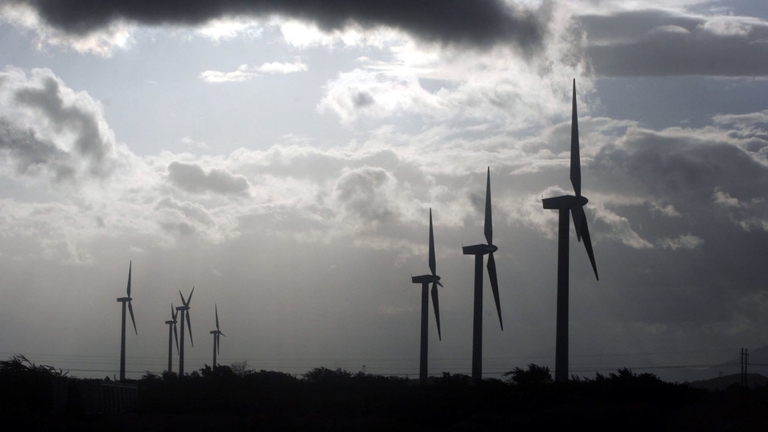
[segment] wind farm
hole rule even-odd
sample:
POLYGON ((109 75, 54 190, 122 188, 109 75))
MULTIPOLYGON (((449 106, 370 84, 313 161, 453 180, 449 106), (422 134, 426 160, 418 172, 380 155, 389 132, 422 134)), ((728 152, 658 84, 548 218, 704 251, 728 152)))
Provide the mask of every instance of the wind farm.
MULTIPOLYGON (((517 185, 510 181, 494 183, 497 190, 492 196, 491 177, 492 166, 487 167, 483 195, 476 183, 467 193, 467 209, 463 214, 463 226, 458 237, 456 219, 446 218, 437 229, 448 229, 449 235, 440 243, 435 243, 433 209, 429 207, 428 274, 413 276, 411 282, 421 286, 422 292, 418 316, 414 316, 420 324, 418 358, 410 361, 404 356, 403 365, 390 369, 377 363, 376 357, 384 358, 389 350, 400 350, 400 343, 394 344, 395 340, 408 341, 405 337, 391 338, 379 335, 378 340, 383 342, 377 354, 347 363, 336 363, 348 368, 353 364, 367 365, 362 370, 384 372, 390 370, 403 375, 417 377, 421 383, 428 383, 441 372, 468 374, 476 385, 486 379, 501 376, 509 370, 506 365, 514 361, 509 354, 521 349, 524 364, 543 364, 553 369, 555 380, 559 382, 568 381, 570 377, 584 372, 584 366, 571 364, 571 356, 575 350, 577 359, 583 357, 584 350, 589 350, 590 343, 577 336, 575 343, 569 336, 569 324, 573 323, 573 312, 569 313, 569 297, 579 298, 585 290, 590 295, 602 295, 600 286, 588 286, 583 284, 582 279, 574 280, 574 275, 581 275, 581 269, 575 269, 573 275, 569 275, 569 245, 570 223, 572 219, 576 240, 584 244, 594 277, 599 278, 593 247, 593 237, 589 226, 595 219, 605 231, 605 222, 599 214, 606 211, 600 201, 590 202, 582 192, 582 165, 587 160, 586 179, 594 172, 599 173, 601 168, 596 165, 594 151, 587 147, 586 154, 580 143, 576 80, 572 78, 569 95, 570 122, 563 122, 552 138, 560 138, 557 159, 561 164, 542 173, 548 183, 556 181, 554 174, 569 171, 568 179, 574 193, 539 200, 545 210, 558 210, 557 252, 558 260, 556 303, 556 314, 553 322, 556 335, 554 355, 546 351, 538 357, 531 355, 530 341, 526 342, 520 337, 533 326, 549 325, 544 307, 531 316, 532 305, 526 298, 534 286, 524 281, 529 270, 537 271, 533 264, 549 262, 542 255, 535 259, 533 254, 521 254, 514 244, 521 238, 535 238, 539 243, 552 235, 543 230, 539 232, 529 226, 510 224, 510 217, 503 213, 517 212, 513 206, 521 206, 520 202, 510 201, 509 197, 516 189, 517 185), (455 256, 449 252, 451 245, 455 248, 460 239, 471 235, 477 225, 473 209, 483 209, 482 225, 485 243, 462 247, 462 255, 475 255, 475 271, 471 279, 461 271, 455 256), (472 286, 473 295, 467 299, 465 290, 453 289, 439 294, 445 271, 462 286, 472 286), (430 296, 436 327, 438 345, 430 345, 429 328, 429 308, 430 296), (515 326, 510 337, 504 334, 502 309, 510 311, 515 326), (497 194, 501 194, 501 233, 499 237, 498 220, 494 228, 493 207, 497 194), (444 351, 460 352, 460 346, 472 346, 468 356, 448 359, 444 351), (512 248, 514 252, 505 252, 503 264, 497 258, 500 252, 497 238, 512 238, 501 245, 505 248, 512 248), (494 302, 483 301, 484 280, 486 271, 494 302), (501 332, 483 326, 483 321, 494 315, 498 318, 501 332), (436 258, 439 254, 449 261, 438 276, 436 258), (563 146, 563 130, 566 123, 569 127, 569 146, 563 146), (505 295, 501 297, 499 279, 504 280, 505 295), (572 283, 580 288, 576 293, 569 289, 572 283), (442 338, 442 332, 449 328, 447 341, 442 338), (406 366, 410 362, 414 365, 418 364, 418 369, 406 366), (447 301, 447 311, 439 301, 447 301), (588 204, 593 209, 591 214, 586 211, 588 204), (499 353, 505 353, 503 357, 499 361, 499 353), (468 363, 470 367, 462 366, 462 362, 468 363), (506 262, 508 258, 512 258, 513 263, 506 262), (485 339, 493 342, 484 344, 485 339), (515 264, 516 260, 524 264, 515 264), (552 357, 556 360, 550 363, 552 357)), ((282 262, 290 264, 282 267, 275 260, 273 270, 287 281, 287 285, 304 283, 292 278, 304 274, 313 274, 323 278, 323 267, 352 272, 354 280, 366 273, 356 273, 360 268, 375 274, 383 267, 372 254, 348 256, 346 265, 331 263, 329 254, 324 258, 322 243, 311 245, 301 244, 301 248, 312 250, 310 260, 289 259, 282 262)), ((190 311, 191 301, 195 288, 186 296, 179 290, 181 306, 177 307, 173 305, 171 319, 165 322, 168 327, 167 356, 164 360, 165 366, 162 370, 183 377, 189 375, 188 362, 193 342, 190 311), (174 368, 173 347, 175 343, 178 366, 174 368), (180 336, 178 332, 179 320, 182 327, 180 336)), ((133 309, 132 298, 135 275, 130 261, 126 296, 118 299, 122 306, 120 365, 117 381, 127 381, 127 374, 139 375, 139 370, 126 371, 126 365, 134 362, 131 352, 143 352, 142 348, 134 342, 131 348, 127 349, 126 327, 127 315, 131 316, 132 325, 137 336, 137 324, 133 309)), ((211 330, 213 355, 210 367, 215 368, 221 365, 220 337, 223 333, 220 328, 217 304, 219 300, 209 295, 205 300, 206 304, 214 303, 213 330, 211 330)), ((380 319, 383 310, 399 316, 411 309, 396 306, 403 297, 376 291, 376 303, 380 305, 389 303, 394 306, 379 307, 379 311, 368 311, 371 319, 380 319)), ((228 361, 239 358, 248 358, 248 354, 242 351, 239 342, 227 350, 228 361)), ((357 327, 362 331, 369 324, 349 325, 350 321, 339 321, 342 335, 349 339, 350 332, 357 327)), ((247 280, 249 273, 246 265, 224 267, 231 271, 235 271, 240 279, 247 280)), ((321 327, 302 330, 312 334, 312 340, 321 341, 326 337, 321 327)), ((268 332, 259 336, 271 347, 283 345, 286 340, 270 340, 268 332)), ((268 304, 284 294, 272 294, 262 290, 261 294, 266 296, 268 304)), ((150 262, 150 268, 155 267, 152 277, 142 281, 143 286, 157 277, 158 269, 150 262)), ((193 361, 197 366, 209 363, 202 356, 194 356, 193 361)), ((469 172, 466 176, 466 184, 475 183, 477 174, 469 172)), ((576 315, 580 327, 584 325, 584 316, 578 309, 576 315)), ((313 364, 303 359, 301 365, 296 367, 296 372, 313 364)), ((354 351, 354 345, 342 348, 339 352, 347 350, 347 357, 354 351)), ((404 262, 390 262, 391 268, 402 268, 404 262)), ((362 171, 354 175, 364 174, 375 180, 374 172, 362 171)), ((262 327, 266 322, 267 328, 274 325, 255 317, 262 327)), ((162 289, 153 286, 149 291, 162 294, 162 289)), ((244 331, 241 320, 237 320, 239 331, 244 331)), ((544 220, 548 223, 556 221, 547 215, 544 220)), ((328 301, 335 301, 336 296, 326 295, 328 301)), ((345 191, 346 184, 341 182, 338 189, 345 191)), ((212 284, 209 276, 204 278, 205 284, 212 284)), ((269 310, 263 311, 260 316, 269 316, 269 310)), ((297 248, 287 253, 295 256, 297 248)), ((279 286, 270 281, 265 286, 279 286)), ((377 214, 366 214, 375 220, 377 214)), ((279 318, 273 316, 272 321, 281 322, 279 318)), ((251 274, 251 278, 258 278, 262 275, 251 274)), ((599 317, 592 309, 591 317, 599 317)), ((607 266, 610 275, 615 271, 607 266)), ((272 260, 268 255, 261 259, 272 260)), ((226 301, 233 302, 231 295, 226 301)), ((283 291, 290 294, 293 289, 283 291)), ((268 349, 266 356, 272 355, 268 349)), ((217 270, 214 275, 222 274, 217 270)))
MULTIPOLYGON (((79 8, 61 0, 0 1, 0 362, 0 376, 47 376, 39 382, 68 384, 54 392, 4 385, 2 415, 43 419, 82 424, 83 428, 119 430, 144 408, 174 412, 176 423, 131 429, 217 428, 202 421, 206 413, 235 412, 240 429, 433 429, 530 428, 612 402, 626 418, 660 420, 657 428, 696 429, 686 418, 730 418, 733 426, 712 422, 712 429, 739 429, 760 384, 768 335, 767 257, 768 253, 768 11, 757 2, 690 0, 681 2, 505 0, 392 2, 272 1, 187 2, 183 8, 164 0, 151 3, 117 0, 79 8), (98 418, 29 407, 79 393, 83 402, 72 401, 64 409, 86 409, 87 381, 116 397, 135 390, 138 403, 120 425, 110 413, 98 418), (739 392, 748 396, 737 411, 703 410, 739 392), (672 383, 709 381, 712 400, 672 383), (739 389, 724 393, 735 373, 739 389), (126 288, 125 261, 129 261, 130 293, 126 288)), ((607 409, 587 418, 618 418, 607 409)))

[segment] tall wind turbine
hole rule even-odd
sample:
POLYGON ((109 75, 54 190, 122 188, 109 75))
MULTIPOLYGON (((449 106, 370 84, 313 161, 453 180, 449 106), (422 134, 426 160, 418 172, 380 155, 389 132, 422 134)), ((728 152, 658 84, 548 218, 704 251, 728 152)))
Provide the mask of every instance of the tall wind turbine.
POLYGON ((420 363, 420 383, 427 384, 428 368, 428 289, 430 282, 432 285, 431 293, 438 332, 439 339, 441 340, 440 320, 437 285, 443 286, 440 282, 441 277, 436 274, 436 266, 434 240, 432 218, 432 213, 430 208, 429 243, 429 265, 431 274, 412 277, 412 283, 421 283, 422 287, 421 316, 421 340, 420 363))
POLYGON ((217 354, 220 350, 220 336, 226 336, 220 331, 219 324, 217 306, 215 303, 215 315, 216 329, 209 332, 214 335, 213 342, 213 356, 212 371, 216 366, 216 362, 217 354))
POLYGON ((180 336, 179 365, 179 375, 181 378, 184 374, 184 327, 185 320, 189 331, 190 340, 193 347, 194 345, 192 336, 190 316, 189 312, 191 300, 194 290, 194 286, 186 301, 180 290, 179 292, 181 299, 183 305, 175 309, 180 312, 181 330, 180 336))
POLYGON ((575 194, 543 199, 543 209, 555 209, 559 211, 558 248, 557 305, 556 340, 556 353, 555 376, 556 381, 566 381, 568 377, 568 321, 569 283, 569 211, 573 218, 575 231, 578 242, 582 240, 589 258, 596 277, 599 280, 586 217, 583 207, 588 202, 587 198, 581 195, 581 177, 575 79, 573 83, 571 144, 570 178, 575 194))
POLYGON ((169 337, 168 360, 168 372, 171 373, 172 371, 172 351, 174 336, 176 343, 177 353, 179 353, 179 345, 177 327, 177 317, 178 311, 171 305, 172 319, 164 322, 169 325, 169 337))
POLYGON ((484 234, 488 243, 462 247, 464 255, 475 255, 474 309, 473 328, 472 378, 475 383, 482 381, 482 314, 483 256, 489 254, 487 268, 501 328, 503 330, 495 260, 493 253, 499 248, 492 244, 493 236, 491 202, 490 170, 488 167, 485 215, 485 221, 484 234))
POLYGON ((126 350, 125 346, 126 320, 126 303, 128 307, 135 332, 137 333, 135 320, 131 302, 132 301, 131 294, 131 280, 132 262, 129 260, 129 273, 127 287, 127 297, 116 298, 118 302, 122 303, 122 314, 121 337, 120 371, 120 381, 125 381, 125 356, 126 350))

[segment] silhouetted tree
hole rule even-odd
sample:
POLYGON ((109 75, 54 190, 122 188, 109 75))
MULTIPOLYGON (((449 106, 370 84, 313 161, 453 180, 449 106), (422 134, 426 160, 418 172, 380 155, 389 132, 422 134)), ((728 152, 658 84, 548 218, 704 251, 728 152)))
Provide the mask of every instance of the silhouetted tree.
POLYGON ((533 364, 529 364, 527 370, 516 367, 511 371, 504 373, 503 376, 507 378, 508 382, 521 387, 541 386, 551 384, 553 381, 548 367, 540 366, 533 364))
POLYGON ((231 370, 238 376, 242 378, 248 374, 255 372, 250 368, 247 360, 243 360, 245 361, 231 363, 230 366, 231 370))

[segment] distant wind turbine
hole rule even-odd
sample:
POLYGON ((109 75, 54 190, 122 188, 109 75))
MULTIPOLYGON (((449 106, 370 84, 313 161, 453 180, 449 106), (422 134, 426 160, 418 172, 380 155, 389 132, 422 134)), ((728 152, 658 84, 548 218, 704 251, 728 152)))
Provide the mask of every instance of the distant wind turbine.
POLYGON ((190 341, 193 347, 194 346, 191 328, 191 322, 189 312, 191 300, 194 291, 194 286, 187 300, 185 300, 181 292, 179 292, 183 306, 177 307, 176 310, 180 312, 181 329, 180 338, 179 363, 179 375, 181 378, 184 374, 184 327, 185 320, 189 331, 190 341))
POLYGON ((487 268, 501 328, 503 330, 496 266, 493 253, 498 249, 493 243, 490 172, 488 167, 485 213, 485 221, 484 234, 488 243, 462 247, 464 255, 475 255, 474 311, 473 324, 472 378, 475 383, 482 381, 482 312, 483 262, 484 254, 489 254, 487 268))
POLYGON ((219 324, 217 306, 215 303, 215 315, 216 329, 209 332, 214 335, 213 342, 214 342, 213 347, 213 357, 212 370, 215 369, 216 365, 217 358, 217 354, 220 350, 220 336, 226 336, 220 331, 219 324))
POLYGON ((126 331, 126 303, 130 314, 131 318, 136 334, 138 334, 137 332, 135 320, 131 302, 132 301, 131 294, 131 282, 132 262, 129 260, 129 273, 127 287, 127 297, 116 298, 118 302, 122 303, 122 314, 121 337, 120 373, 120 381, 125 381, 125 359, 126 349, 125 345, 126 331))
POLYGON ((172 319, 164 322, 169 325, 169 337, 168 360, 168 372, 171 373, 172 371, 172 351, 174 337, 176 342, 177 353, 179 353, 179 345, 177 327, 177 317, 178 311, 171 305, 172 319))
POLYGON ((583 207, 588 202, 587 198, 581 195, 581 178, 575 79, 573 84, 570 173, 570 178, 575 194, 543 199, 543 209, 559 209, 558 250, 557 306, 555 381, 568 381, 568 328, 569 312, 568 308, 569 296, 569 211, 572 215, 577 239, 580 243, 582 239, 596 277, 599 280, 586 217, 583 207))
POLYGON ((441 340, 440 320, 437 285, 443 286, 440 282, 441 277, 436 274, 435 248, 434 243, 432 217, 432 213, 430 208, 429 243, 429 265, 431 274, 412 277, 412 283, 421 283, 422 287, 421 314, 421 340, 420 363, 420 382, 426 385, 428 374, 428 289, 430 283, 432 284, 432 288, 431 292, 439 339, 441 340))

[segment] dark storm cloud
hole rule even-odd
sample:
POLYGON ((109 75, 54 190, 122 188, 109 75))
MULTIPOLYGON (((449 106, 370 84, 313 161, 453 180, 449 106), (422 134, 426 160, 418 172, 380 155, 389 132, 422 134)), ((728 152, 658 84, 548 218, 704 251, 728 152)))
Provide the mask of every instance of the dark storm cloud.
POLYGON ((76 173, 71 163, 70 155, 48 142, 43 141, 37 138, 32 130, 21 130, 14 126, 6 120, 0 119, 0 149, 6 153, 17 173, 22 174, 33 174, 44 169, 50 170, 55 180, 59 181, 72 179, 76 173))
POLYGON ((247 195, 250 187, 248 180, 243 176, 231 174, 227 171, 220 169, 212 169, 209 173, 205 173, 201 167, 195 164, 187 164, 174 161, 168 167, 168 177, 172 184, 179 188, 192 193, 200 193, 211 192, 219 194, 232 194, 247 195))
MULTIPOLYGON (((633 127, 612 144, 605 145, 585 166, 583 172, 592 190, 617 194, 614 199, 592 195, 594 243, 603 286, 607 293, 602 300, 621 322, 648 326, 651 337, 658 340, 674 333, 693 335, 703 331, 699 337, 712 343, 721 343, 721 339, 757 337, 760 332, 762 317, 745 311, 745 307, 757 293, 763 292, 768 269, 763 262, 768 250, 768 168, 758 152, 750 150, 744 143, 759 141, 760 130, 752 126, 762 117, 758 115, 718 116, 716 123, 744 123, 732 128, 671 128, 659 131, 633 127), (619 242, 607 240, 612 228, 599 205, 622 219, 643 239, 654 246, 645 248, 629 248, 619 242), (674 211, 660 212, 659 207, 674 206, 674 211), (643 204, 630 202, 632 197, 643 200, 643 204), (664 330, 655 335, 653 328, 664 330)), ((578 274, 586 269, 576 264, 572 271, 578 274)), ((573 259, 583 259, 577 253, 573 259)))
POLYGON ((110 169, 107 155, 112 148, 112 144, 108 137, 101 130, 98 118, 90 111, 76 104, 72 104, 65 100, 63 94, 64 89, 58 80, 52 77, 44 78, 43 88, 24 88, 15 93, 15 99, 19 104, 39 111, 47 121, 49 121, 57 132, 69 131, 75 134, 74 151, 89 161, 91 174, 99 176, 106 176, 110 169))
POLYGON ((680 130, 671 130, 659 132, 642 129, 628 130, 623 146, 605 147, 594 159, 591 165, 603 172, 623 173, 641 181, 651 193, 690 199, 710 198, 715 188, 723 188, 746 195, 762 195, 768 183, 768 170, 765 165, 758 163, 749 153, 726 141, 723 136, 708 136, 701 132, 695 134, 680 130))
POLYGON ((579 18, 588 36, 587 54, 597 75, 605 76, 658 76, 681 75, 733 76, 768 76, 768 22, 740 17, 714 17, 682 16, 663 11, 644 10, 604 15, 586 15, 579 18))
POLYGON ((425 40, 453 44, 485 46, 501 43, 513 43, 527 50, 541 45, 551 5, 547 1, 539 11, 530 11, 512 7, 499 0, 446 1, 440 0, 391 0, 387 1, 333 0, 192 0, 181 2, 173 0, 11 0, 33 6, 48 23, 70 33, 83 34, 101 28, 116 20, 124 19, 150 25, 173 24, 196 25, 217 17, 236 15, 262 15, 277 14, 313 21, 325 30, 340 29, 352 22, 368 27, 381 25, 399 28, 425 40))

